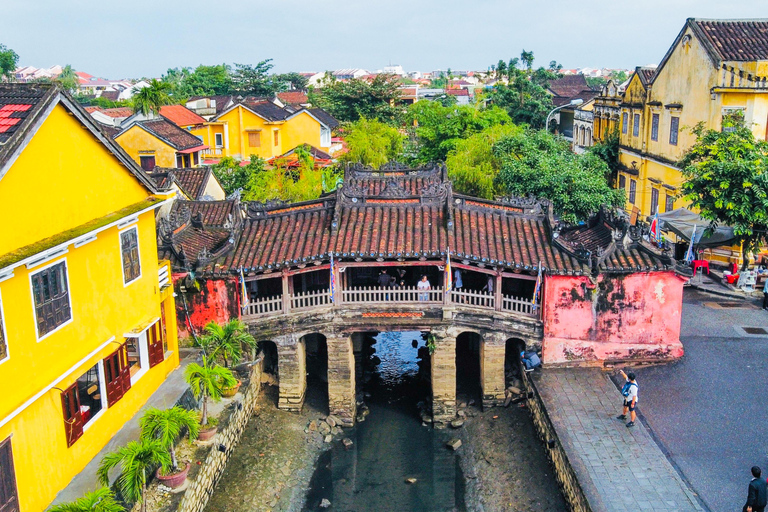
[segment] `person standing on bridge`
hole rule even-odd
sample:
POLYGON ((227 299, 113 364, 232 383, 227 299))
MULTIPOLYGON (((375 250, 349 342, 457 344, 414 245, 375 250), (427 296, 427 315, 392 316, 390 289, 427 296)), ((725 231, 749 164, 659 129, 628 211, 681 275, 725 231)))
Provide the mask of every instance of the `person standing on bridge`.
POLYGON ((623 403, 623 410, 621 415, 617 416, 617 419, 625 420, 629 411, 630 415, 630 421, 625 425, 632 428, 635 424, 636 416, 636 412, 635 410, 638 398, 638 385, 635 379, 635 375, 632 371, 627 374, 622 370, 620 370, 621 375, 625 378, 625 383, 622 389, 623 403))
POLYGON ((418 283, 417 287, 419 291, 419 301, 429 301, 429 294, 426 292, 432 288, 428 280, 426 275, 423 275, 421 279, 418 283))
POLYGON ((757 466, 752 466, 751 471, 753 477, 748 488, 748 496, 747 501, 743 508, 743 512, 764 512, 766 507, 768 504, 768 489, 766 481, 761 476, 761 468, 757 466))

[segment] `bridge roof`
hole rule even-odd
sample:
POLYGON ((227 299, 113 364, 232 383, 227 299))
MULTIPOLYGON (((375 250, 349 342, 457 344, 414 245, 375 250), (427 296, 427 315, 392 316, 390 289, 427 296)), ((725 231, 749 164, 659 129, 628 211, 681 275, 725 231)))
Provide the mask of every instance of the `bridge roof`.
MULTIPOLYGON (((223 237, 224 228, 211 225, 209 229, 221 231, 216 247, 208 248, 195 265, 198 271, 213 275, 236 272, 260 273, 314 263, 328 262, 332 253, 337 261, 396 261, 442 259, 450 247, 452 259, 468 263, 536 273, 540 265, 547 272, 557 274, 588 274, 594 262, 583 252, 600 253, 600 271, 624 270, 645 267, 650 270, 665 269, 667 264, 658 256, 633 246, 617 252, 607 221, 603 218, 600 225, 564 232, 562 244, 552 237, 555 224, 548 201, 531 198, 512 198, 499 201, 489 201, 453 193, 444 166, 432 166, 413 169, 392 165, 376 171, 358 166, 349 167, 345 174, 344 184, 334 193, 316 200, 297 203, 247 203, 242 221, 230 225, 235 232, 231 237, 223 237), (234 244, 224 242, 224 238, 235 240, 234 244)), ((185 229, 169 229, 173 234, 158 245, 171 248, 175 239, 185 250, 185 257, 194 261, 190 239, 204 244, 207 234, 185 235, 185 229)))

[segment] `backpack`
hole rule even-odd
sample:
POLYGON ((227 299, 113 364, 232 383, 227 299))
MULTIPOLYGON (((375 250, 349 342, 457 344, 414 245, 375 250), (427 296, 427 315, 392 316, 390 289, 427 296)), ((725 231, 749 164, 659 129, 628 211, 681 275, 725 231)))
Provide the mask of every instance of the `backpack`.
POLYGON ((625 398, 629 396, 631 387, 633 385, 637 387, 637 383, 635 383, 627 381, 623 386, 621 392, 622 394, 625 398))

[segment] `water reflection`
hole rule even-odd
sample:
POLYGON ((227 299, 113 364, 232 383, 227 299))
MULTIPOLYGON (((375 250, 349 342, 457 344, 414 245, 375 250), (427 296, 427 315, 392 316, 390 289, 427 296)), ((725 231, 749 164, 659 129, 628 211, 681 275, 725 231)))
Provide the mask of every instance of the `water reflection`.
POLYGON ((344 434, 355 443, 348 451, 339 443, 320 457, 307 498, 307 510, 323 510, 319 505, 324 498, 332 505, 325 510, 350 511, 439 511, 464 510, 463 481, 457 455, 444 446, 449 434, 422 425, 417 404, 429 395, 429 381, 423 377, 429 366, 423 359, 425 355, 424 340, 420 332, 387 332, 373 337, 363 344, 362 365, 358 388, 371 412, 364 421, 344 434), (416 478, 415 484, 406 483, 407 478, 416 478))

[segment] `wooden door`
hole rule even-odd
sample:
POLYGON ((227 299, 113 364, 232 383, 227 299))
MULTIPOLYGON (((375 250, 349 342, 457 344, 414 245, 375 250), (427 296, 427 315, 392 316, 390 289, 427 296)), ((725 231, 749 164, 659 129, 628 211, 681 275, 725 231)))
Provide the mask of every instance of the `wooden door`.
POLYGON ((10 437, 0 443, 0 512, 19 512, 18 496, 17 491, 11 443, 10 437))
POLYGON ((163 333, 162 335, 162 323, 158 321, 148 329, 148 350, 149 366, 151 368, 164 361, 163 333))
POLYGON ((61 394, 66 437, 68 448, 82 436, 84 423, 80 409, 79 394, 78 396, 77 381, 73 385, 68 388, 61 394))
POLYGON ((131 387, 131 381, 130 364, 128 359, 127 348, 127 343, 124 343, 118 350, 120 365, 120 373, 122 381, 123 393, 124 395, 131 387))
POLYGON ((121 399, 124 394, 122 381, 122 377, 120 365, 119 349, 104 359, 104 366, 106 386, 106 394, 108 407, 112 406, 121 399))

